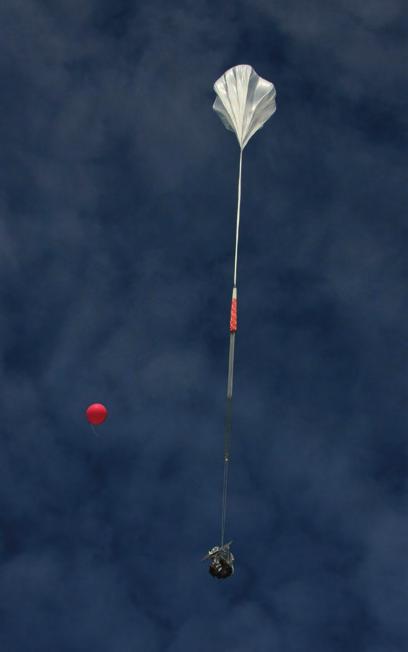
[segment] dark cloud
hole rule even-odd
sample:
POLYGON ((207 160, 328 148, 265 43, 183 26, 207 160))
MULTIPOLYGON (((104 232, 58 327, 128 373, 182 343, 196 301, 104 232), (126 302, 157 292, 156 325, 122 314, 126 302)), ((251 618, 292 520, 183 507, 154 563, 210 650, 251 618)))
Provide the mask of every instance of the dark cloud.
POLYGON ((406 343, 407 304, 405 297, 407 227, 405 47, 408 17, 402 1, 268 3, 256 0, 214 5, 206 0, 150 3, 8 0, 1 7, 0 69, 2 81, 0 236, 1 347, 0 564, 0 648, 8 652, 54 649, 61 651, 192 650, 406 652, 407 548, 406 343), (235 540, 236 574, 229 582, 215 583, 198 559, 217 541, 219 526, 228 306, 231 284, 238 148, 211 109, 214 82, 227 67, 246 62, 277 86, 278 112, 245 149, 239 275, 239 317, 228 535, 235 540), (94 400, 107 403, 111 415, 96 437, 84 422, 84 408, 94 400))

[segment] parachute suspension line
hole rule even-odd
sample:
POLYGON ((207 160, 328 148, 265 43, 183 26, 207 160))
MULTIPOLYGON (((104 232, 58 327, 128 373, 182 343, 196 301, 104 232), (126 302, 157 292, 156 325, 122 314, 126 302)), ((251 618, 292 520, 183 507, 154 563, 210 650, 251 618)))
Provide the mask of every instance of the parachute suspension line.
POLYGON ((241 147, 240 152, 239 168, 238 189, 237 211, 236 222, 236 238, 235 247, 234 270, 234 287, 237 283, 237 271, 238 249, 239 234, 240 218, 241 194, 241 189, 242 167, 242 159, 243 151, 241 147))
POLYGON ((225 531, 226 516, 227 500, 228 478, 229 466, 229 461, 224 459, 224 471, 223 484, 222 507, 221 530, 221 547, 224 545, 225 531))
POLYGON ((230 332, 229 358, 228 373, 227 398, 224 433, 224 469, 223 482, 222 503, 221 526, 221 546, 224 546, 225 529, 227 509, 228 482, 229 472, 230 450, 230 444, 232 425, 232 398, 233 380, 234 360, 235 338, 235 332, 230 332))
POLYGON ((237 329, 237 269, 238 251, 241 197, 242 159, 242 147, 240 152, 237 207, 236 228, 234 267, 234 279, 231 306, 230 323, 230 336, 228 366, 227 397, 224 433, 224 469, 223 480, 222 503, 221 526, 221 546, 225 545, 224 544, 226 519, 227 511, 228 484, 229 472, 230 450, 230 443, 232 427, 232 407, 233 385, 235 346, 235 337, 237 329))

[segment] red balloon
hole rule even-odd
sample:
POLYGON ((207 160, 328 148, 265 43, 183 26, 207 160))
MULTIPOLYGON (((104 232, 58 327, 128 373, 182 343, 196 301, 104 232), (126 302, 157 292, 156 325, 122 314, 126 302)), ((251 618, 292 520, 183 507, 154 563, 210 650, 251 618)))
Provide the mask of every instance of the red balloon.
POLYGON ((106 419, 108 414, 106 407, 102 404, 98 403, 93 404, 89 405, 86 411, 86 416, 89 423, 93 425, 99 425, 103 423, 106 419))

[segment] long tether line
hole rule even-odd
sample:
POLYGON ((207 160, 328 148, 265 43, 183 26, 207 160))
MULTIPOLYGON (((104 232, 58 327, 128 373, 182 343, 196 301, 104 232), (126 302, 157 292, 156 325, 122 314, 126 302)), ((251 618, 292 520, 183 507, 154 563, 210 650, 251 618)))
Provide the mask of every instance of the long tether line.
POLYGON ((235 336, 237 328, 236 306, 237 302, 237 271, 238 251, 240 216, 241 194, 242 162, 242 148, 240 151, 237 204, 236 227, 235 249, 234 266, 234 279, 231 309, 229 354, 228 365, 227 398, 224 434, 224 465, 221 522, 221 546, 224 545, 225 530, 227 509, 228 484, 230 453, 230 444, 232 425, 232 407, 233 385, 235 342, 235 336))
POLYGON ((240 152, 239 168, 238 189, 237 207, 236 228, 235 256, 234 259, 234 288, 237 284, 237 272, 238 250, 239 233, 240 219, 241 192, 242 163, 242 157, 243 151, 241 147, 240 152))

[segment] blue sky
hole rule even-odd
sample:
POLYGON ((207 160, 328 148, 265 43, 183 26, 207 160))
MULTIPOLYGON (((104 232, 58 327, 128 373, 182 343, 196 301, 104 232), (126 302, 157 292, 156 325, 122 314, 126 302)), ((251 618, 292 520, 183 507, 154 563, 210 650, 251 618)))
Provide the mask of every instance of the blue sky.
POLYGON ((0 251, 1 332, 0 545, 0 648, 6 652, 135 652, 338 652, 405 652, 407 648, 408 534, 406 411, 407 381, 407 305, 406 45, 408 16, 402 0, 234 1, 222 4, 205 0, 165 2, 4 0, 0 9, 1 142, 0 251), (214 81, 229 67, 246 62, 277 88, 277 112, 245 149, 239 263, 239 329, 237 337, 233 442, 227 536, 234 540, 236 575, 224 583, 212 579, 199 558, 218 541, 222 474, 222 443, 239 147, 212 110, 214 81), (96 438, 83 419, 86 406, 96 400, 107 404, 110 416, 96 438))

